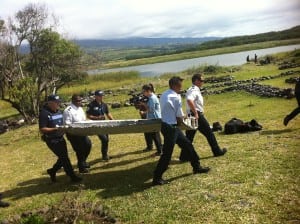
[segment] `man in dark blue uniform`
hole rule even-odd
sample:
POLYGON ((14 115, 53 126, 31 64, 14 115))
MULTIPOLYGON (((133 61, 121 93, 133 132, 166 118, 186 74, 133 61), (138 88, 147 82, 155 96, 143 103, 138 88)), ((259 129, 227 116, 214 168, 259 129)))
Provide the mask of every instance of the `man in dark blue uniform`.
MULTIPOLYGON (((109 120, 113 120, 113 118, 109 111, 107 104, 103 102, 104 91, 98 90, 96 91, 95 92, 95 100, 90 103, 87 107, 87 117, 92 120, 105 120, 105 115, 109 120)), ((104 134, 102 135, 98 135, 99 139, 100 139, 102 144, 101 148, 102 158, 105 162, 109 160, 108 151, 108 146, 109 138, 108 134, 104 134)))
POLYGON ((82 180, 80 177, 76 176, 74 172, 68 155, 66 142, 63 136, 64 133, 58 130, 57 125, 63 125, 63 113, 59 110, 60 104, 60 100, 59 96, 55 95, 50 95, 47 99, 47 104, 43 108, 40 113, 39 118, 39 128, 42 134, 42 138, 46 143, 49 148, 58 158, 57 162, 53 166, 52 168, 47 170, 47 172, 50 176, 52 182, 56 182, 56 172, 63 167, 66 173, 71 179, 72 182, 78 182, 82 180))

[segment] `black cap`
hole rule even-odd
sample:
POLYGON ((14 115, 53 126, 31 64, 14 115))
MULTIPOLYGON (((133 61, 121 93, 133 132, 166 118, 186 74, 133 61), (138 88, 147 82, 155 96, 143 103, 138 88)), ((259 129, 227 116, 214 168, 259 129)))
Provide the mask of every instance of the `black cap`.
POLYGON ((95 96, 104 96, 105 95, 103 91, 99 90, 96 90, 95 92, 95 96))
POLYGON ((47 101, 57 101, 61 102, 61 100, 59 96, 57 95, 51 94, 53 95, 50 95, 47 97, 47 101))

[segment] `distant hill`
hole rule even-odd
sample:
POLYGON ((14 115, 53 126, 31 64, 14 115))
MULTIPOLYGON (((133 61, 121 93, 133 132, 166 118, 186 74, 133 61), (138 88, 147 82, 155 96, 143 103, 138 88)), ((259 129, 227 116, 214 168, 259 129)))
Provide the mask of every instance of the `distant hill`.
POLYGON ((214 37, 192 38, 152 38, 137 37, 133 38, 111 39, 110 40, 98 39, 84 39, 74 40, 75 44, 76 43, 83 48, 122 48, 145 47, 155 47, 165 45, 176 45, 197 44, 202 43, 208 41, 220 39, 220 37, 214 37))
POLYGON ((286 30, 280 31, 274 32, 276 31, 253 35, 249 35, 232 37, 225 38, 218 40, 208 41, 197 46, 190 47, 187 51, 199 50, 203 50, 216 48, 232 46, 236 46, 238 45, 256 43, 268 41, 283 40, 300 38, 300 25, 286 30))

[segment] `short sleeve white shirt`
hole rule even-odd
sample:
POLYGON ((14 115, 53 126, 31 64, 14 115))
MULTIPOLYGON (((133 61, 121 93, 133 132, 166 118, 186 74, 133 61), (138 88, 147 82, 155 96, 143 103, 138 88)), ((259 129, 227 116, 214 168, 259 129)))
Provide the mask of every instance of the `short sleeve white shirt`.
MULTIPOLYGON (((194 85, 188 89, 186 93, 186 99, 189 100, 193 101, 194 104, 197 111, 202 112, 204 112, 204 102, 203 97, 200 90, 197 86, 194 85)), ((187 102, 187 113, 190 113, 190 108, 187 102)))
POLYGON ((169 89, 162 94, 160 98, 161 109, 162 121, 168 124, 173 124, 171 125, 177 124, 177 119, 175 118, 179 117, 181 118, 185 115, 184 114, 182 110, 182 103, 180 94, 178 94, 173 90, 169 89))
POLYGON ((77 107, 73 104, 71 104, 65 109, 63 113, 64 123, 67 124, 71 124, 77 122, 84 121, 86 120, 86 116, 84 111, 83 111, 82 107, 77 107))

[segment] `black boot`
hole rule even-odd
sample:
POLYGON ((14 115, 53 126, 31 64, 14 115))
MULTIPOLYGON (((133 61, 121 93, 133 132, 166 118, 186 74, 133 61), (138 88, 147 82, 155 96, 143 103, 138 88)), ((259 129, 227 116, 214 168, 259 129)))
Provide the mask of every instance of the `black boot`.
POLYGON ((287 125, 288 124, 290 120, 289 116, 286 116, 284 119, 283 123, 286 127, 287 125))
POLYGON ((57 182, 56 177, 56 173, 54 169, 52 168, 50 169, 48 169, 47 172, 49 174, 50 178, 53 183, 57 182))

